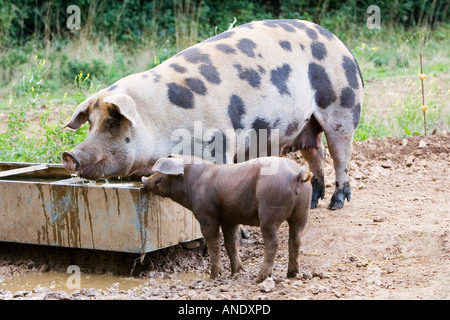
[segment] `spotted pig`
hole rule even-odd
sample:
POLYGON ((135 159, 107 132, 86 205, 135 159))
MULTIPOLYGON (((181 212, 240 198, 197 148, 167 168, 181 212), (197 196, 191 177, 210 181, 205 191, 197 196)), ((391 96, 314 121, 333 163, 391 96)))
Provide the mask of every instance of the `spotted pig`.
POLYGON ((353 134, 359 121, 362 103, 363 81, 358 65, 348 48, 328 30, 311 22, 296 20, 268 20, 248 23, 222 33, 184 50, 151 70, 128 76, 95 94, 78 106, 66 127, 77 130, 87 120, 90 124, 90 131, 85 141, 71 151, 63 153, 63 163, 67 170, 79 172, 82 177, 97 179, 103 177, 135 175, 148 175, 152 165, 160 158, 172 153, 188 150, 190 154, 204 156, 206 151, 217 162, 232 162, 240 159, 237 155, 245 148, 246 161, 255 145, 258 152, 265 145, 271 153, 279 155, 284 150, 300 150, 314 175, 311 207, 315 208, 325 192, 323 168, 325 155, 321 137, 324 131, 336 174, 336 187, 328 208, 337 209, 343 207, 345 198, 350 201, 349 168, 353 134), (179 132, 191 132, 189 137, 179 132), (227 135, 231 130, 236 136, 227 135))

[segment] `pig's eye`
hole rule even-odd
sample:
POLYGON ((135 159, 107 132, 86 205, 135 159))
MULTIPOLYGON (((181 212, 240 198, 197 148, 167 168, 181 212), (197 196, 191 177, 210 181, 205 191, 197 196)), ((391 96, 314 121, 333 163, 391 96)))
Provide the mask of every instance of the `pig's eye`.
POLYGON ((119 122, 112 120, 114 121, 110 121, 108 128, 109 133, 110 132, 114 132, 118 130, 120 126, 119 122))

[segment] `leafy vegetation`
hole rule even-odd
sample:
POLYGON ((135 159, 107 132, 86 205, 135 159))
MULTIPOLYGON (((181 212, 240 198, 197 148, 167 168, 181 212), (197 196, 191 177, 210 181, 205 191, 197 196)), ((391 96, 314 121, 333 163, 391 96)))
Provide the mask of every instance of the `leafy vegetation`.
MULTIPOLYGON (((419 74, 418 52, 424 52, 425 72, 430 76, 426 84, 428 89, 427 112, 429 130, 449 130, 450 120, 448 113, 448 86, 439 83, 439 75, 446 74, 450 68, 450 28, 447 22, 449 2, 444 0, 428 1, 411 0, 399 2, 379 1, 381 29, 366 28, 367 11, 370 1, 353 1, 349 2, 293 0, 263 1, 162 0, 146 1, 77 1, 81 14, 81 30, 69 30, 65 24, 71 14, 66 12, 69 1, 24 0, 19 3, 11 0, 0 0, 0 161, 41 162, 60 162, 61 152, 72 148, 83 140, 87 134, 87 125, 76 131, 61 129, 69 118, 74 107, 89 95, 127 75, 152 68, 184 48, 230 28, 255 20, 281 18, 294 18, 311 20, 322 25, 337 35, 352 51, 360 64, 367 87, 374 80, 401 76, 410 80, 419 74)), ((408 93, 390 106, 393 111, 388 113, 375 109, 363 109, 360 123, 355 134, 356 141, 374 137, 399 136, 423 134, 419 82, 406 83, 408 93)), ((376 104, 377 96, 366 94, 365 103, 376 104)))

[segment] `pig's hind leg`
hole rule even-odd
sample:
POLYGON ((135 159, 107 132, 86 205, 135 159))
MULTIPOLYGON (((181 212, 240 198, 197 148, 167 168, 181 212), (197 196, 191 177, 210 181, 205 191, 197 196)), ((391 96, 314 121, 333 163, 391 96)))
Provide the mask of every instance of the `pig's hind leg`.
POLYGON ((299 216, 294 216, 287 220, 289 225, 289 240, 288 244, 289 250, 289 257, 287 277, 294 277, 298 274, 299 270, 299 263, 298 261, 301 243, 301 233, 306 223, 307 215, 299 216))
POLYGON ((232 276, 236 275, 240 270, 243 270, 243 266, 240 259, 239 255, 238 246, 238 230, 240 230, 240 225, 222 225, 222 229, 224 237, 224 242, 226 250, 230 259, 231 271, 232 276))
POLYGON ((278 209, 274 210, 260 205, 259 208, 259 212, 261 231, 264 242, 265 249, 264 260, 259 274, 256 279, 257 283, 264 281, 267 277, 271 276, 274 262, 279 243, 278 230, 281 223, 277 218, 278 209))

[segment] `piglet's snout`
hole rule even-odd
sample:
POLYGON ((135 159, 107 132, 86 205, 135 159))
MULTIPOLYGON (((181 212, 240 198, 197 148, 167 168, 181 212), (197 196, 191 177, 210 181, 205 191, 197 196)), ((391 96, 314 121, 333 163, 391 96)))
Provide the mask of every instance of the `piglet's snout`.
POLYGON ((80 163, 76 156, 69 152, 64 152, 63 155, 63 164, 66 170, 70 171, 71 172, 79 171, 80 165, 80 163))

